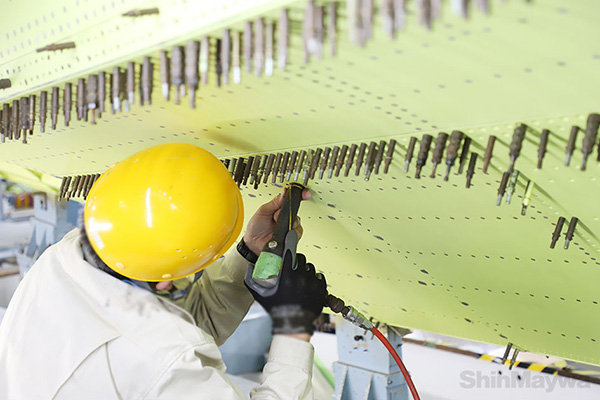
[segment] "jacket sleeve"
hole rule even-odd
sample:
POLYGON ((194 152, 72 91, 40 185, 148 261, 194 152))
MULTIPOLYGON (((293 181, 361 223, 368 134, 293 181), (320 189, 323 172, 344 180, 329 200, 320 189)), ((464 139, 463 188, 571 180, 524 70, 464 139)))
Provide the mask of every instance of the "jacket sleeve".
POLYGON ((253 297, 243 283, 248 263, 235 249, 226 256, 207 268, 202 276, 192 287, 185 298, 174 302, 192 314, 198 327, 211 335, 218 346, 223 344, 237 328, 253 303, 253 297))
POLYGON ((312 375, 314 351, 312 344, 296 339, 280 335, 275 335, 272 342, 268 361, 263 370, 261 385, 254 389, 250 396, 252 400, 272 400, 279 399, 283 400, 292 399, 298 400, 313 399, 312 382, 312 375))
MULTIPOLYGON (((246 395, 232 383, 223 370, 219 352, 215 344, 207 344, 188 349, 173 362, 157 382, 143 398, 150 400, 193 399, 230 400, 247 399, 246 395)), ((313 348, 311 344, 292 338, 276 335, 273 340, 269 360, 265 366, 263 372, 262 383, 250 392, 250 400, 309 400, 313 398, 311 381, 312 373, 313 348)))

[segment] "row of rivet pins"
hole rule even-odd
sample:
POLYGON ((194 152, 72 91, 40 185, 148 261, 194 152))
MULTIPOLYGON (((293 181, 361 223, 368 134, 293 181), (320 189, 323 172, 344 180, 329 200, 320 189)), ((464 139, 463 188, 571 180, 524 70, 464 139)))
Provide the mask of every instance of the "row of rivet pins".
MULTIPOLYGON (((242 32, 225 28, 220 37, 205 36, 200 41, 192 40, 181 46, 174 46, 169 54, 165 49, 159 53, 161 91, 166 101, 170 100, 172 90, 174 102, 179 105, 182 97, 189 93, 190 106, 195 109, 196 93, 201 85, 208 85, 209 70, 213 68, 216 74, 216 86, 228 85, 231 74, 235 84, 241 83, 242 65, 249 74, 272 76, 276 64, 281 71, 287 67, 290 41, 290 10, 282 9, 278 20, 260 17, 253 21, 247 21, 242 32)), ((128 111, 135 102, 137 86, 140 105, 152 105, 154 65, 150 57, 145 57, 142 63, 129 62, 125 68, 115 66, 111 73, 103 71, 78 80, 76 84, 66 83, 63 88, 54 87, 49 91, 42 91, 39 96, 39 117, 40 131, 44 134, 49 109, 51 129, 56 130, 61 107, 65 126, 69 126, 74 103, 78 120, 89 121, 94 124, 106 110, 105 102, 108 96, 111 112, 128 111), (76 92, 73 98, 74 84, 76 92)), ((373 20, 376 10, 381 13, 384 31, 392 38, 405 26, 406 0, 385 0, 378 9, 374 5, 373 0, 347 0, 346 8, 350 40, 362 46, 372 37, 373 20)), ((331 55, 336 55, 338 35, 339 2, 333 1, 320 5, 313 0, 307 2, 302 23, 304 62, 308 63, 311 57, 322 58, 324 41, 327 40, 331 55)), ((32 134, 36 117, 36 95, 32 94, 2 105, 0 112, 0 129, 1 141, 20 140, 27 144, 28 136, 32 134)), ((439 17, 441 10, 441 0, 416 0, 420 23, 429 28, 433 19, 439 17)), ((63 51, 76 48, 75 42, 49 44, 37 51, 63 51)), ((127 11, 123 17, 143 17, 159 14, 158 8, 127 11)), ((461 0, 459 11, 466 19, 469 9, 469 1, 461 0)), ((489 0, 478 0, 477 3, 486 14, 489 9, 489 0)), ((2 79, 2 89, 11 87, 11 79, 2 79)))
POLYGON ((266 185, 271 178, 271 183, 302 180, 306 186, 309 180, 338 177, 343 173, 345 177, 349 176, 353 167, 355 167, 354 176, 360 176, 362 167, 364 163, 363 173, 367 182, 372 174, 380 174, 381 165, 384 164, 383 173, 388 173, 394 153, 396 141, 392 139, 388 142, 382 139, 379 143, 371 142, 368 146, 366 143, 321 148, 297 151, 249 156, 247 159, 242 157, 221 160, 239 186, 244 185, 252 185, 256 190, 261 182, 266 185))
MULTIPOLYGON (((441 163, 445 150, 447 167, 444 180, 448 182, 451 169, 458 160, 458 175, 462 174, 468 158, 472 140, 461 131, 455 130, 450 136, 443 132, 439 133, 434 145, 432 157, 433 169, 430 177, 435 179, 437 166, 441 163), (460 158, 458 154, 461 147, 460 158)), ((509 169, 503 174, 497 194, 497 205, 500 205, 506 193, 506 203, 509 204, 516 188, 519 178, 519 171, 514 169, 515 163, 521 152, 522 145, 529 126, 520 123, 515 129, 509 151, 509 169)), ((592 113, 588 115, 584 138, 581 147, 583 155, 582 172, 586 169, 587 161, 596 144, 600 122, 600 114, 592 113)), ((433 140, 433 136, 426 134, 421 137, 416 163, 416 171, 415 178, 419 179, 423 168, 427 162, 433 140)), ((543 129, 539 140, 537 169, 541 169, 547 149, 550 133, 549 129, 543 129)), ((571 157, 576 147, 578 131, 584 129, 573 125, 566 149, 565 167, 569 165, 571 157)), ((492 159, 494 147, 497 137, 490 134, 484 155, 482 171, 486 174, 492 159)), ((410 138, 405 158, 405 173, 409 171, 409 166, 413 158, 418 140, 415 136, 410 138)), ((469 165, 467 171, 467 179, 466 188, 470 187, 479 155, 471 151, 469 165)), ((529 180, 525 186, 525 192, 522 213, 524 215, 529 204, 534 186, 533 182, 529 180)), ((600 142, 597 147, 598 153, 596 161, 600 162, 600 142)))
POLYGON ((93 185, 102 174, 88 174, 86 175, 65 176, 62 180, 58 195, 58 200, 69 200, 72 198, 81 197, 86 199, 93 185))
MULTIPOLYGON (((136 84, 136 70, 139 70, 139 97, 140 105, 151 104, 153 72, 154 67, 149 56, 145 57, 143 63, 138 66, 135 62, 130 62, 125 70, 115 67, 113 75, 103 72, 90 75, 87 80, 80 78, 75 86, 75 98, 73 83, 65 83, 64 88, 53 87, 49 95, 47 91, 42 91, 39 96, 39 106, 38 110, 40 131, 45 133, 48 111, 50 112, 50 125, 53 130, 57 130, 59 114, 61 108, 65 127, 69 126, 71 121, 73 105, 75 106, 77 120, 90 121, 93 125, 106 109, 105 103, 108 95, 111 104, 110 109, 113 114, 122 109, 129 110, 129 106, 134 103, 136 84)), ((27 137, 33 133, 36 116, 36 105, 38 98, 35 94, 13 100, 12 104, 4 103, 0 112, 0 129, 1 141, 22 139, 23 143, 27 143, 27 137)))
MULTIPOLYGON (((458 159, 459 165, 458 174, 462 174, 469 152, 471 139, 456 129, 450 136, 443 132, 439 132, 433 152, 433 170, 430 177, 435 178, 437 165, 442 162, 444 150, 446 150, 446 162, 447 168, 444 180, 448 181, 451 168, 458 159), (462 143, 462 150, 459 158, 458 151, 462 143), (445 148, 449 138, 449 143, 447 149, 445 148)), ((519 157, 528 126, 524 124, 519 124, 514 131, 509 150, 509 170, 503 173, 497 193, 497 206, 501 205, 504 196, 506 193, 506 204, 510 204, 512 198, 518 185, 520 174, 518 170, 514 169, 517 158, 519 157)), ((585 172, 588 159, 596 144, 600 122, 600 114, 592 113, 588 115, 585 132, 581 148, 583 159, 581 170, 585 172)), ((426 163, 433 139, 432 135, 424 134, 421 139, 416 165, 416 178, 420 179, 422 168, 426 163)), ((550 133, 549 129, 543 129, 540 136, 537 158, 537 168, 541 170, 547 149, 550 133)), ((569 166, 570 160, 576 147, 578 131, 584 129, 573 125, 566 149, 565 166, 569 166)), ((492 159, 496 136, 490 135, 483 159, 483 166, 482 171, 486 174, 492 159)), ((535 185, 532 180, 527 180, 522 202, 521 214, 525 216, 527 208, 530 204, 535 185)), ((574 236, 575 230, 579 221, 578 217, 572 217, 565 235, 565 244, 563 248, 567 249, 574 236)), ((409 143, 405 159, 405 166, 404 173, 408 172, 418 139, 412 136, 409 143)), ((550 247, 554 248, 560 236, 566 220, 562 215, 558 220, 553 233, 550 247)), ((476 152, 472 152, 467 173, 467 180, 466 187, 469 188, 474 174, 478 156, 476 152)), ((597 161, 600 162, 600 143, 597 143, 597 161)))
MULTIPOLYGON (((504 172, 497 193, 497 205, 500 205, 506 193, 506 203, 510 204, 511 197, 514 193, 520 176, 519 170, 514 169, 515 163, 520 154, 523 141, 528 128, 525 124, 520 124, 515 129, 509 151, 510 162, 508 171, 504 172)), ((582 159, 581 172, 586 170, 589 156, 593 153, 597 138, 600 125, 600 114, 590 113, 587 119, 584 137, 581 145, 582 159)), ((543 160, 546 153, 551 131, 547 129, 543 129, 540 136, 537 158, 537 169, 541 169, 543 165, 543 160)), ((569 166, 571 158, 577 146, 577 136, 579 131, 583 129, 575 125, 571 129, 570 136, 566 146, 565 166, 569 166)), ((525 186, 521 214, 525 215, 527 207, 529 206, 535 185, 532 180, 528 180, 525 186)), ((579 218, 572 217, 565 235, 566 239, 564 249, 568 248, 569 243, 573 238, 579 218)), ((551 248, 553 248, 561 234, 562 228, 566 220, 563 216, 559 218, 552 236, 551 248)), ((490 162, 496 136, 490 136, 486 152, 484 170, 485 171, 490 162)), ((600 143, 597 143, 597 161, 600 162, 600 143)))

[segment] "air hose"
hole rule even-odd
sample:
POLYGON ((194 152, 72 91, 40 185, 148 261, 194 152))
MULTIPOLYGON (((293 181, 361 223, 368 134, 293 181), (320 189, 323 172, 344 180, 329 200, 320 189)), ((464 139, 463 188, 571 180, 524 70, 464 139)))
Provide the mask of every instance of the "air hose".
POLYGON ((383 344, 393 357, 399 368, 408 386, 414 400, 420 400, 417 390, 402 360, 394 348, 384 335, 376 328, 372 324, 369 319, 353 307, 345 304, 344 301, 328 293, 325 304, 325 305, 330 308, 333 312, 341 314, 343 318, 349 321, 360 328, 371 331, 383 344))

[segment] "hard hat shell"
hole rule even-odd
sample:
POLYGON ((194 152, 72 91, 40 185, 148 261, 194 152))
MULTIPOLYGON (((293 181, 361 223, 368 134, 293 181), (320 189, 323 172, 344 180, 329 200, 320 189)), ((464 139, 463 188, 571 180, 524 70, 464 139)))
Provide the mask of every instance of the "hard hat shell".
POLYGON ((227 170, 217 158, 207 151, 191 144, 172 143, 155 146, 139 152, 114 165, 99 178, 90 191, 84 209, 84 222, 89 241, 97 254, 108 266, 123 276, 142 281, 161 281, 177 279, 200 271, 222 256, 236 240, 241 231, 243 223, 243 204, 240 192, 227 170))

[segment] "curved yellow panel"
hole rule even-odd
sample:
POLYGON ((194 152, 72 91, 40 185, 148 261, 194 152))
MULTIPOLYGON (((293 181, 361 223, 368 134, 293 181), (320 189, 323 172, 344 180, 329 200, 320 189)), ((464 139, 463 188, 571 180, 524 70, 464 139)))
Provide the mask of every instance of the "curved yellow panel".
MULTIPOLYGON (((354 162, 348 177, 332 175, 310 181, 313 198, 299 209, 306 232, 299 249, 327 275, 330 291, 382 322, 503 345, 510 341, 521 349, 600 365, 600 304, 599 219, 597 211, 599 170, 597 137, 585 171, 580 170, 587 115, 599 111, 600 26, 596 20, 600 3, 592 0, 565 3, 559 0, 493 2, 490 16, 473 7, 467 20, 452 14, 448 1, 430 31, 419 25, 415 2, 409 2, 404 29, 393 40, 385 36, 381 11, 375 13, 372 35, 363 48, 348 41, 352 29, 346 2, 338 2, 337 55, 332 57, 326 21, 322 61, 313 53, 305 65, 306 48, 302 39, 305 1, 221 1, 203 5, 159 0, 148 2, 126 2, 101 18, 85 23, 103 4, 83 2, 65 12, 71 22, 80 19, 80 28, 47 38, 42 44, 73 40, 77 48, 53 53, 33 53, 33 43, 42 32, 27 28, 28 22, 54 11, 56 19, 67 1, 56 1, 37 12, 3 13, 8 39, 0 44, 0 77, 13 80, 13 87, 0 91, 0 101, 10 104, 15 96, 37 94, 37 116, 41 91, 61 88, 57 129, 51 129, 50 105, 43 134, 38 119, 26 146, 12 139, 0 145, 1 170, 9 172, 4 165, 56 177, 100 173, 116 161, 157 143, 192 142, 216 154, 222 160, 346 145, 394 140, 398 141, 388 174, 380 171, 365 182, 364 165, 357 176, 354 162), (130 111, 110 112, 110 94, 105 101, 107 109, 94 124, 78 119, 74 103, 69 127, 64 126, 63 84, 72 83, 74 100, 79 78, 136 62, 137 69, 146 55, 154 65, 152 105, 140 106, 137 85, 130 111), (254 67, 262 59, 255 53, 248 73, 244 50, 240 49, 241 83, 235 84, 232 63, 228 82, 217 88, 216 54, 227 27, 242 40, 248 22, 278 23, 282 6, 289 6, 290 28, 289 62, 284 71, 275 69, 271 77, 254 67), (161 95, 160 49, 172 56, 172 45, 184 45, 188 39, 200 40, 210 34, 209 62, 198 64, 204 78, 196 94, 196 109, 189 108, 189 89, 179 106, 161 95), (448 182, 444 182, 445 156, 433 178, 431 152, 420 179, 414 178, 419 143, 407 173, 403 170, 410 140, 460 130, 472 139, 465 171, 473 153, 478 154, 470 189, 455 164, 448 182), (509 149, 515 128, 522 122, 528 126, 515 168, 519 173, 509 205, 504 192, 496 206, 502 174, 509 169, 509 149), (115 16, 126 10, 158 6, 160 14, 123 20, 115 16), (580 127, 570 165, 565 167, 565 150, 573 125, 580 127), (497 136, 489 170, 483 173, 483 160, 490 135, 497 136), (541 169, 536 168, 543 129, 550 130, 541 169), (559 216, 567 219, 553 250, 549 247, 559 216), (564 249, 566 229, 578 218, 568 250, 564 249), (529 181, 535 185, 530 196, 525 193, 529 181), (525 197, 531 202, 522 216, 525 197)), ((247 214, 281 190, 282 181, 241 186, 247 214)))

